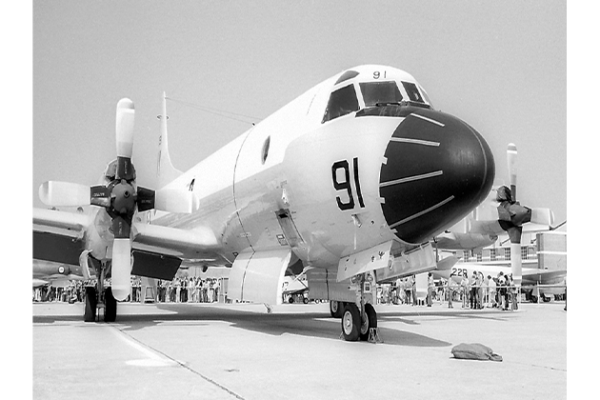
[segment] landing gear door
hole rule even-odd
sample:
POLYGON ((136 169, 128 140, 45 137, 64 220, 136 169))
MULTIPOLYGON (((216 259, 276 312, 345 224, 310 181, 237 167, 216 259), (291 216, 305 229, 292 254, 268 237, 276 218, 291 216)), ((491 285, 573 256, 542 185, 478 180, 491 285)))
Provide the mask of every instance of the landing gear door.
POLYGON ((239 254, 233 264, 230 272, 228 288, 228 300, 261 303, 273 305, 282 304, 283 279, 291 258, 291 249, 286 249, 255 252, 248 250, 239 254))

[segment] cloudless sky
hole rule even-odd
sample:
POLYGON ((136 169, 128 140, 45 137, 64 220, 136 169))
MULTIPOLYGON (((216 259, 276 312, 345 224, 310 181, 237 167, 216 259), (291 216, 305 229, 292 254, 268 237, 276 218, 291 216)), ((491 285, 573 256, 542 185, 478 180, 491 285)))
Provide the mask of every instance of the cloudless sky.
POLYGON ((566 2, 545 0, 527 1, 411 1, 99 1, 61 0, 33 2, 33 206, 42 207, 36 190, 46 179, 95 184, 107 163, 115 158, 114 130, 116 101, 125 96, 133 99, 136 109, 134 160, 140 185, 155 187, 155 169, 161 95, 164 90, 174 101, 168 101, 170 150, 177 168, 186 170, 251 127, 249 123, 203 111, 209 108, 262 119, 326 78, 355 65, 374 63, 396 67, 410 72, 427 91, 435 107, 463 119, 482 133, 495 153, 497 181, 507 180, 505 147, 512 141, 519 149, 518 197, 524 205, 552 208, 558 223, 566 218, 566 2))

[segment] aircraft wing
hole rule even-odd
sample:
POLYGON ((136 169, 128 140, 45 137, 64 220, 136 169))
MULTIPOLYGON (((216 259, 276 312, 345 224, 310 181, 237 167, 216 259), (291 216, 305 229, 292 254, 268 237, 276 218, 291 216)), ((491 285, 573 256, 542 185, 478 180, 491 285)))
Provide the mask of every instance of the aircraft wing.
POLYGON ((523 270, 523 280, 537 282, 549 282, 547 281, 563 278, 567 275, 567 270, 539 270, 533 271, 523 270))
POLYGON ((132 247, 133 265, 130 274, 159 279, 172 280, 184 259, 187 264, 202 266, 221 266, 231 264, 221 254, 222 248, 211 229, 204 227, 198 227, 192 230, 184 230, 176 228, 143 223, 133 225, 132 238, 132 247))
POLYGON ((83 235, 87 226, 91 223, 91 216, 88 214, 74 213, 62 211, 36 208, 33 208, 33 218, 34 232, 46 232, 75 237, 83 235))
MULTIPOLYGON (((131 274, 136 275, 171 280, 177 271, 183 260, 205 266, 225 265, 230 263, 222 257, 219 251, 221 248, 213 232, 207 228, 200 227, 190 231, 169 227, 140 223, 133 225, 132 245, 133 263, 131 274)), ((84 253, 89 252, 98 259, 110 258, 110 254, 105 250, 98 255, 94 251, 99 248, 105 249, 111 245, 99 237, 94 221, 96 213, 88 214, 35 208, 33 212, 33 259, 43 261, 45 266, 52 265, 54 270, 66 265, 80 268, 82 260, 88 260, 84 253)), ((84 265, 85 272, 90 268, 84 265)))
POLYGON ((214 261, 219 261, 218 266, 228 262, 222 258, 220 253, 221 247, 214 234, 209 228, 201 227, 191 230, 184 230, 170 227, 141 223, 134 225, 132 238, 133 238, 132 248, 137 251, 154 253, 193 261, 204 262, 208 265, 213 265, 214 261))
POLYGON ((62 211, 34 208, 33 213, 33 259, 50 261, 63 264, 74 265, 79 265, 79 256, 85 249, 85 242, 86 230, 93 218, 88 214, 74 213, 62 211))

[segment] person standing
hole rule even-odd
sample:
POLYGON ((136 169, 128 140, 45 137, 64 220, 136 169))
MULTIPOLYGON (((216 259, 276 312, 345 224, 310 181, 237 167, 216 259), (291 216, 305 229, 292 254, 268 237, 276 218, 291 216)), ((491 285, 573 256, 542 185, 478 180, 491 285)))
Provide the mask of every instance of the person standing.
POLYGON ((212 279, 209 280, 209 285, 207 295, 207 300, 210 304, 211 303, 213 302, 214 292, 214 283, 212 279))
POLYGON ((456 288, 456 284, 452 278, 451 276, 448 280, 447 285, 448 309, 449 308, 453 308, 453 298, 456 288))
POLYGON ((497 281, 498 301, 498 307, 503 310, 505 309, 505 299, 506 281, 505 277, 502 271, 500 271, 497 281))
POLYGON ((491 307, 494 308, 496 307, 496 283, 493 278, 489 274, 488 276, 488 292, 489 290, 488 298, 489 303, 491 303, 491 307))
POLYGON ((416 280, 416 276, 414 275, 412 275, 411 280, 411 290, 413 306, 416 306, 418 301, 417 299, 416 280))
POLYGON ((462 308, 468 308, 468 299, 470 290, 468 277, 466 276, 467 275, 463 276, 461 281, 460 286, 462 298, 462 308))
POLYGON ((478 276, 476 271, 474 271, 472 276, 470 280, 470 309, 474 309, 476 308, 478 292, 477 283, 478 276))
POLYGON ((427 307, 431 307, 432 305, 432 300, 434 293, 435 289, 435 285, 433 277, 431 272, 429 272, 428 275, 428 284, 427 303, 427 307))
POLYGON ((187 298, 187 302, 193 302, 195 286, 194 281, 195 278, 193 277, 189 279, 187 287, 187 291, 188 293, 187 298))
POLYGON ((406 278, 404 282, 405 298, 405 303, 407 304, 411 304, 412 293, 412 289, 411 278, 409 277, 410 278, 406 278))
POLYGON ((510 306, 511 306, 510 301, 511 303, 510 295, 511 297, 511 278, 508 274, 505 277, 505 292, 504 290, 505 296, 505 306, 504 310, 509 310, 510 306))

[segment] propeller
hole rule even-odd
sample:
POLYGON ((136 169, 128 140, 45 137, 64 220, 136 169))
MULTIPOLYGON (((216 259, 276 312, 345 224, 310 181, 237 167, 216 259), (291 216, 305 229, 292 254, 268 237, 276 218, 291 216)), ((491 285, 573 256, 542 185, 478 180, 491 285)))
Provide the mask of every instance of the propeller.
POLYGON ((107 184, 89 187, 80 184, 52 181, 46 182, 41 185, 39 191, 39 196, 42 202, 49 206, 75 206, 92 205, 105 208, 112 220, 111 227, 114 236, 112 256, 111 279, 113 296, 120 301, 125 300, 130 291, 131 255, 131 227, 135 211, 146 211, 155 208, 155 194, 153 190, 135 186, 135 169, 131 161, 133 150, 133 134, 135 118, 135 110, 133 102, 125 97, 118 102, 116 110, 116 149, 117 159, 109 164, 106 172, 107 184))
POLYGON ((513 143, 509 143, 507 151, 507 162, 509 177, 510 187, 512 194, 513 201, 517 200, 516 194, 517 174, 517 146, 513 143))
POLYGON ((510 188, 503 186, 497 189, 496 201, 500 203, 498 207, 499 219, 500 226, 507 232, 510 240, 511 264, 511 270, 515 286, 520 287, 522 282, 522 270, 521 243, 523 224, 531 221, 532 209, 520 205, 516 200, 517 166, 517 148, 515 144, 509 143, 507 151, 507 161, 510 184, 510 188))

